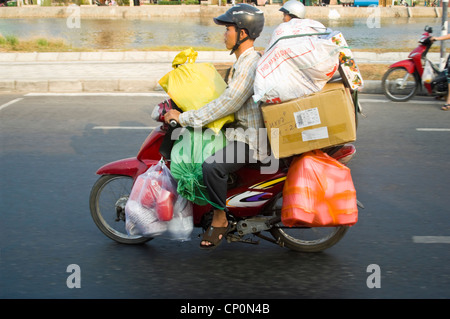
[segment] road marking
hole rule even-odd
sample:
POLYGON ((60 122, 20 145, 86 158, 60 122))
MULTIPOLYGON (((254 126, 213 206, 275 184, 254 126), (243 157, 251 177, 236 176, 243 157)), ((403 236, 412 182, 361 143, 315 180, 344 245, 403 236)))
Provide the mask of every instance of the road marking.
POLYGON ((13 104, 22 100, 24 99, 22 98, 18 98, 16 99, 11 101, 4 104, 0 106, 0 111, 5 108, 13 104))
POLYGON ((412 238, 414 243, 433 244, 450 244, 450 236, 413 236, 412 238))
POLYGON ((442 103, 438 101, 430 101, 414 100, 410 100, 406 102, 394 102, 387 99, 361 99, 360 97, 359 101, 365 103, 363 102, 374 103, 391 103, 389 102, 396 103, 400 103, 405 104, 405 105, 409 103, 416 104, 434 105, 435 104, 442 103))
POLYGON ((86 96, 96 96, 125 97, 129 96, 142 97, 164 97, 168 98, 168 94, 161 92, 162 93, 157 92, 139 93, 125 93, 127 92, 119 93, 90 93, 87 92, 83 93, 29 93, 24 96, 29 97, 39 97, 44 96, 42 97, 55 96, 66 96, 70 97, 79 96, 79 97, 86 96))
POLYGON ((361 102, 376 103, 385 103, 389 102, 389 100, 373 99, 361 99, 360 97, 359 101, 361 102))
POLYGON ((155 127, 151 127, 135 126, 95 126, 91 129, 100 130, 151 130, 155 129, 155 127))
POLYGON ((417 131, 430 132, 450 132, 450 128, 416 128, 417 131))

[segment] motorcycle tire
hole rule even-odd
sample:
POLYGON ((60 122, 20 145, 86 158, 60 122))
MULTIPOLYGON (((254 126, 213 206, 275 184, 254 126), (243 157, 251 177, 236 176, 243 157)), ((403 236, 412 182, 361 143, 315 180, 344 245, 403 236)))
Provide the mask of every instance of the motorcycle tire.
POLYGON ((421 86, 419 76, 415 73, 411 74, 403 67, 395 67, 390 69, 383 75, 382 82, 382 89, 386 97, 392 101, 397 102, 405 102, 411 99, 418 91, 421 86), (401 83, 407 80, 407 84, 402 87, 403 84, 401 83))
POLYGON ((344 236, 348 230, 350 226, 324 227, 301 227, 297 228, 293 227, 284 227, 281 225, 277 225, 270 230, 271 234, 275 239, 279 245, 299 252, 310 252, 314 253, 323 251, 337 244, 344 236))
MULTIPOLYGON (((281 246, 296 251, 314 253, 323 251, 335 245, 342 239, 348 230, 350 226, 324 227, 288 227, 279 222, 272 227, 269 231, 277 243, 281 246)), ((274 217, 281 217, 282 198, 281 194, 274 202, 269 210, 274 217)))
POLYGON ((119 243, 126 244, 142 244, 152 239, 151 237, 133 236, 128 235, 125 226, 125 206, 132 188, 133 180, 130 176, 118 175, 102 175, 96 182, 92 188, 89 201, 91 215, 97 227, 108 237, 119 243))

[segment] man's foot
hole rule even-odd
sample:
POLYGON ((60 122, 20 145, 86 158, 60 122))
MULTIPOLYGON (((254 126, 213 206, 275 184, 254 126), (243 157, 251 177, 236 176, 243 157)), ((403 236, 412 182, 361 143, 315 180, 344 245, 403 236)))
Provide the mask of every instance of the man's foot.
POLYGON ((441 106, 441 110, 447 111, 450 110, 450 104, 445 104, 442 108, 441 106))
POLYGON ((228 233, 230 224, 228 222, 228 225, 224 227, 216 227, 211 225, 206 231, 203 236, 200 244, 200 248, 203 249, 213 249, 220 245, 224 236, 228 233))

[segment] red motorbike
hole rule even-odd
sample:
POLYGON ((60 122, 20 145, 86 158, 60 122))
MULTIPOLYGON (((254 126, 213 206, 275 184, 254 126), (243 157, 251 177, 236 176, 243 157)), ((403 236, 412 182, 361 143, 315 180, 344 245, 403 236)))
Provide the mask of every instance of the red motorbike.
MULTIPOLYGON (((232 229, 227 237, 227 242, 259 243, 253 238, 256 236, 292 250, 306 252, 318 252, 333 246, 345 235, 350 226, 326 227, 285 227, 281 222, 281 209, 282 193, 288 170, 292 158, 281 159, 277 171, 271 174, 260 174, 261 164, 249 164, 230 176, 228 182, 228 206, 232 229), (267 236, 269 232, 271 237, 267 236)), ((149 167, 158 163, 163 156, 170 165, 170 134, 172 127, 164 123, 163 116, 173 105, 170 99, 156 106, 152 117, 163 124, 152 131, 142 145, 136 157, 119 160, 105 165, 98 170, 97 174, 101 176, 93 186, 90 196, 90 209, 93 220, 99 229, 108 237, 120 243, 129 244, 141 244, 153 239, 148 237, 134 236, 128 235, 125 226, 125 207, 134 182, 139 175, 147 171, 149 167)), ((211 206, 205 206, 193 205, 193 221, 195 227, 202 227, 205 231, 209 226, 212 219, 211 206)), ((327 153, 342 163, 347 163, 355 153, 355 148, 351 143, 346 145, 328 148, 327 153)))
MULTIPOLYGON (((383 76, 382 81, 382 86, 385 96, 391 100, 397 102, 405 102, 412 98, 422 87, 422 77, 427 59, 427 54, 433 43, 431 40, 431 35, 433 31, 431 27, 426 26, 424 32, 419 40, 419 46, 409 54, 408 59, 397 62, 389 66, 389 68, 383 76)), ((447 94, 448 86, 445 72, 439 70, 438 66, 430 62, 434 75, 433 80, 429 83, 424 83, 423 85, 429 95, 442 96, 447 94)), ((450 62, 447 59, 447 64, 450 62)))

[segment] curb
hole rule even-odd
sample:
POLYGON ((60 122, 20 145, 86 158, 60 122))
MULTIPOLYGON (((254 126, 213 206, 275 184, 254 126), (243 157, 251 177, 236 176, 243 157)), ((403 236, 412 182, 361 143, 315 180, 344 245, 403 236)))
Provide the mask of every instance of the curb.
MULTIPOLYGON (((0 60, 3 63, 15 63, 48 62, 52 62, 56 63, 63 62, 134 62, 157 63, 172 63, 173 59, 180 51, 128 51, 116 52, 95 51, 91 52, 34 52, 18 53, 12 52, 4 53, 0 53, 0 60)), ((234 56, 231 56, 228 51, 198 51, 198 57, 196 62, 234 62, 234 56)))
POLYGON ((92 79, 94 80, 0 80, 0 93, 90 93, 113 92, 133 93, 144 92, 158 91, 162 90, 156 79, 137 79, 99 80, 92 79))
MULTIPOLYGON (((28 80, 0 80, 0 93, 107 93, 115 92, 118 93, 140 93, 156 91, 162 91, 161 86, 157 83, 159 79, 120 79, 118 80, 28 80)), ((381 81, 371 80, 366 80, 364 87, 359 91, 364 94, 383 94, 381 86, 381 81)))
MULTIPOLYGON (((114 62, 135 62, 158 63, 171 63, 179 51, 134 51, 112 52, 95 51, 93 52, 40 52, 18 53, 0 53, 0 60, 3 63, 20 62, 114 62)), ((359 51, 354 51, 353 53, 358 63, 391 63, 407 58, 410 52, 396 52, 382 53, 359 51)), ((196 62, 212 62, 217 63, 230 62, 234 62, 234 56, 231 56, 228 51, 198 51, 198 57, 196 62)), ((440 53, 434 52, 430 52, 427 56, 430 60, 436 63, 440 58, 440 53)))
MULTIPOLYGON (((99 73, 94 76, 68 79, 57 78, 52 74, 42 74, 42 79, 15 79, 7 74, 0 78, 0 93, 88 93, 111 92, 126 92, 131 93, 155 91, 163 91, 158 82, 162 75, 160 71, 151 76, 145 76, 130 73, 128 77, 110 79, 99 73)), ((27 66, 47 64, 78 64, 89 63, 93 64, 138 63, 154 64, 155 69, 162 66, 166 69, 171 69, 171 64, 173 59, 180 51, 140 51, 106 52, 51 52, 39 53, 35 52, 29 53, 0 53, 0 67, 4 64, 6 71, 8 65, 27 66)), ((382 63, 389 64, 407 58, 409 53, 405 52, 379 53, 353 51, 357 63, 382 63)), ((197 62, 211 62, 219 65, 223 63, 228 64, 234 62, 234 56, 230 56, 229 51, 198 51, 197 62)), ((382 94, 381 81, 366 81, 361 93, 374 94, 382 94)), ((434 62, 438 62, 441 54, 432 52, 427 56, 434 62)))

